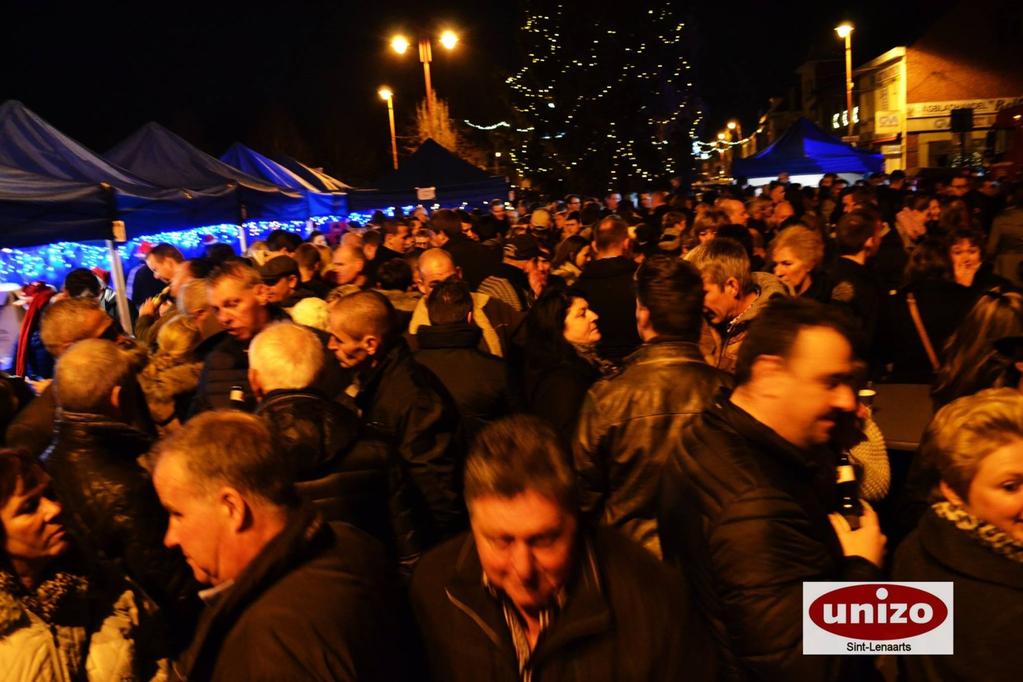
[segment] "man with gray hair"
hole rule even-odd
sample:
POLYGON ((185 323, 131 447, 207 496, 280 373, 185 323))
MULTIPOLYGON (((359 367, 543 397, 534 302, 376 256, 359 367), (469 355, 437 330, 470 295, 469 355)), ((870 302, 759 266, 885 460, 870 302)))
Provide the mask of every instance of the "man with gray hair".
POLYGON ((734 240, 726 238, 715 238, 701 245, 686 255, 686 259, 700 272, 704 285, 704 315, 706 323, 701 338, 701 350, 709 364, 730 373, 734 373, 739 351, 750 324, 771 299, 788 296, 785 287, 774 275, 759 272, 751 273, 749 257, 743 246, 734 240))
POLYGON ((64 524, 79 545, 92 559, 126 573, 140 585, 148 598, 164 609, 176 631, 191 625, 196 614, 195 587, 180 553, 163 548, 161 540, 167 521, 148 476, 136 460, 151 447, 151 435, 130 425, 133 406, 145 403, 135 380, 136 371, 131 355, 106 339, 87 339, 72 346, 58 360, 53 388, 60 408, 54 430, 54 440, 42 457, 56 494, 63 505, 64 524))
POLYGON ((164 542, 169 547, 181 547, 198 581, 212 586, 202 594, 207 604, 188 651, 173 665, 180 680, 409 680, 409 637, 401 617, 405 609, 383 552, 368 536, 342 523, 332 528, 310 509, 300 507, 288 462, 274 449, 272 435, 263 419, 236 411, 216 411, 201 414, 162 442, 152 452, 153 480, 161 502, 171 515, 164 542))
POLYGON ((697 654, 696 630, 690 630, 690 608, 680 576, 614 529, 584 527, 580 519, 573 470, 554 430, 538 417, 519 415, 492 423, 479 433, 465 466, 465 496, 470 516, 471 532, 460 535, 424 556, 412 579, 411 596, 435 679, 508 681, 542 679, 678 681, 705 679, 700 667, 707 662, 697 654))
POLYGON ((249 351, 249 380, 259 401, 256 414, 263 417, 275 437, 279 455, 289 463, 299 494, 316 508, 328 522, 345 522, 371 534, 391 549, 394 557, 411 564, 421 552, 414 526, 409 519, 413 511, 408 502, 410 489, 390 483, 392 453, 388 444, 369 433, 360 435, 358 417, 354 410, 328 398, 313 385, 327 358, 318 337, 308 328, 283 322, 270 325, 253 339, 249 351))
MULTIPOLYGON (((131 340, 121 336, 119 325, 92 299, 64 299, 50 304, 45 310, 40 326, 40 336, 45 348, 57 360, 74 344, 84 339, 104 338, 132 347, 131 340)), ((46 448, 52 439, 56 402, 52 386, 48 386, 19 413, 7 428, 6 444, 26 451, 38 457, 46 448)), ((139 347, 133 350, 133 359, 140 367, 145 361, 145 349, 139 347)))

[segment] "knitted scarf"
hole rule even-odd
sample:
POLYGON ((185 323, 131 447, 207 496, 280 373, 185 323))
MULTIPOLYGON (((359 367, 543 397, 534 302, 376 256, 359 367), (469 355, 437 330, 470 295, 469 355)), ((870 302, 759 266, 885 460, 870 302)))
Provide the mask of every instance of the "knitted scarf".
POLYGON ((1023 544, 992 524, 974 516, 961 507, 947 501, 943 501, 933 504, 932 508, 939 517, 947 521, 959 529, 969 534, 972 538, 992 551, 1013 561, 1023 563, 1023 544))
POLYGON ((34 590, 30 590, 10 571, 0 568, 0 592, 10 595, 18 601, 22 607, 30 611, 46 623, 53 624, 55 616, 68 598, 82 597, 88 592, 88 580, 83 576, 62 571, 57 572, 40 583, 34 590))

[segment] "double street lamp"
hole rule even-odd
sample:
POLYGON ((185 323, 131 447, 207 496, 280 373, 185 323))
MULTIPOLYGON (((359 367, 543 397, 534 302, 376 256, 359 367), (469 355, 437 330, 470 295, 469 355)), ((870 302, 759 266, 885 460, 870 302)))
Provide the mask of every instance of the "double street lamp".
MULTIPOLYGON (((419 59, 423 66, 424 79, 427 102, 427 106, 432 119, 434 103, 434 94, 431 81, 430 66, 432 59, 432 45, 429 37, 420 37, 418 41, 419 59)), ((402 34, 392 37, 390 44, 392 50, 400 55, 404 55, 411 46, 410 40, 402 34)), ((440 34, 438 41, 447 50, 454 50, 460 38, 454 31, 446 30, 440 34)))

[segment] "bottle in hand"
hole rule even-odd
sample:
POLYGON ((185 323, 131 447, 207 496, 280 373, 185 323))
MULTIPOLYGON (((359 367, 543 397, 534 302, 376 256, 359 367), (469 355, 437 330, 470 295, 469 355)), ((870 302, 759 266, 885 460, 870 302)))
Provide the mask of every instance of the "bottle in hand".
POLYGON ((860 500, 856 475, 847 451, 843 450, 840 455, 836 468, 836 511, 845 518, 852 530, 857 530, 860 526, 860 518, 864 512, 860 500))
POLYGON ((248 412, 244 389, 241 385, 233 385, 229 394, 230 408, 248 412))

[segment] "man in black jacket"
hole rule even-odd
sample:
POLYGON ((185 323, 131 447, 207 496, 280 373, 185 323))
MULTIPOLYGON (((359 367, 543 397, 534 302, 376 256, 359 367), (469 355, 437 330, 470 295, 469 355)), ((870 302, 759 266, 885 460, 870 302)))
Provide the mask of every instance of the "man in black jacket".
MULTIPOLYGON (((204 360, 196 395, 189 413, 194 415, 206 410, 231 407, 231 392, 234 387, 241 387, 246 406, 254 409, 255 401, 248 380, 248 346, 254 336, 272 322, 290 319, 281 309, 270 304, 268 288, 256 269, 241 261, 229 261, 213 271, 207 279, 211 310, 224 331, 204 341, 199 350, 204 360)), ((343 374, 336 362, 328 362, 318 379, 317 386, 331 398, 343 389, 343 374)), ((320 337, 324 347, 329 339, 324 332, 320 337)))
POLYGON ((627 358, 622 374, 596 384, 589 390, 581 411, 573 451, 580 487, 582 512, 593 520, 617 528, 660 558, 661 553, 657 528, 657 495, 665 462, 677 456, 682 429, 710 404, 720 387, 731 382, 728 374, 705 363, 698 345, 703 317, 703 279, 691 264, 666 256, 652 256, 637 270, 637 327, 644 344, 627 358))
POLYGON ((182 548, 198 580, 213 587, 202 594, 207 605, 188 650, 174 665, 180 679, 207 680, 409 680, 409 636, 401 615, 406 611, 381 548, 370 537, 343 523, 332 528, 308 509, 300 509, 286 462, 274 452, 270 431, 259 418, 233 410, 202 414, 160 443, 154 452, 154 485, 171 518, 166 537, 167 546, 182 548))
POLYGON ((871 349, 877 325, 883 293, 880 280, 868 262, 878 249, 880 224, 876 214, 866 210, 856 210, 842 216, 836 228, 836 241, 839 257, 828 273, 833 286, 830 297, 831 304, 843 310, 854 324, 856 336, 856 346, 861 355, 867 354, 871 349))
POLYGON ((520 415, 490 424, 479 435, 466 466, 465 487, 473 530, 426 554, 413 576, 411 595, 433 675, 436 680, 510 682, 525 680, 575 680, 581 682, 698 680, 707 655, 693 655, 697 648, 696 632, 689 629, 690 608, 680 576, 613 529, 588 530, 579 521, 573 474, 554 430, 539 418, 520 415))
POLYGON ((149 434, 129 425, 128 412, 140 400, 130 355, 108 340, 91 339, 74 344, 58 361, 54 386, 59 408, 52 445, 41 456, 52 479, 53 488, 64 509, 64 523, 81 548, 96 561, 132 577, 152 601, 162 608, 172 627, 170 633, 188 633, 198 612, 197 585, 191 578, 180 553, 163 547, 163 537, 167 524, 167 513, 161 508, 147 473, 136 460, 147 452, 153 440, 149 434))
POLYGON ((828 519, 834 503, 836 457, 826 447, 839 414, 856 409, 851 384, 854 355, 839 318, 824 305, 803 298, 773 301, 753 323, 739 353, 734 393, 723 396, 683 432, 681 451, 665 468, 659 529, 664 557, 685 567, 722 658, 722 680, 870 680, 859 665, 871 661, 862 657, 804 656, 802 652, 802 586, 805 581, 877 580, 885 542, 874 513, 865 502, 861 528, 851 532, 847 523, 835 524, 828 519))
POLYGON ((456 279, 435 284, 427 298, 427 306, 430 324, 419 328, 417 335, 419 349, 415 354, 416 361, 432 371, 441 381, 453 397, 461 415, 466 435, 469 439, 486 424, 511 412, 514 406, 507 364, 500 358, 481 352, 478 347, 483 332, 473 321, 473 299, 467 284, 456 279))
POLYGON ((458 475, 463 455, 457 408, 437 377, 416 363, 396 321, 395 309, 384 296, 374 291, 362 291, 334 301, 329 310, 330 346, 341 365, 354 373, 355 381, 349 389, 359 407, 364 431, 394 445, 419 497, 434 540, 449 536, 464 528, 464 515, 458 475))
POLYGON ((636 267, 630 256, 630 242, 627 225, 620 217, 613 215, 601 220, 594 233, 593 244, 596 260, 587 263, 574 286, 583 292, 591 308, 599 315, 598 324, 602 337, 597 351, 606 359, 617 362, 623 359, 641 344, 636 328, 635 311, 635 285, 633 279, 636 267))
POLYGON ((315 380, 328 359, 317 336, 309 328, 283 322, 269 325, 253 339, 249 349, 249 381, 259 402, 256 414, 264 418, 275 438, 279 454, 289 465, 300 496, 314 507, 327 522, 346 522, 376 537, 405 565, 411 564, 422 550, 415 526, 414 509, 410 503, 410 492, 397 470, 391 447, 385 442, 360 433, 359 419, 353 408, 331 400, 314 387, 315 380))

